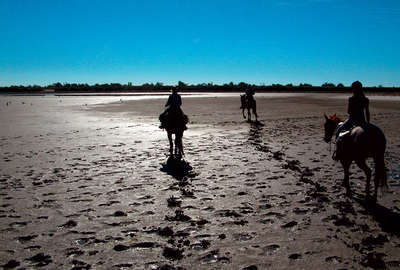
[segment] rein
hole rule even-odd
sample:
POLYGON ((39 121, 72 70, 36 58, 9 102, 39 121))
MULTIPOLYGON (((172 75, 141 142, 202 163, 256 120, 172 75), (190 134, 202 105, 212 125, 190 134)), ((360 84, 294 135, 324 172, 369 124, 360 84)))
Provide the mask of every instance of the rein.
MULTIPOLYGON (((340 126, 340 122, 341 124, 343 121, 342 119, 335 114, 336 115, 333 115, 329 116, 329 119, 333 121, 336 125, 334 132, 333 131, 332 137, 336 135, 337 131, 340 126)), ((330 140, 329 145, 329 151, 332 156, 332 144, 336 144, 336 138, 334 143, 333 140, 330 140)))

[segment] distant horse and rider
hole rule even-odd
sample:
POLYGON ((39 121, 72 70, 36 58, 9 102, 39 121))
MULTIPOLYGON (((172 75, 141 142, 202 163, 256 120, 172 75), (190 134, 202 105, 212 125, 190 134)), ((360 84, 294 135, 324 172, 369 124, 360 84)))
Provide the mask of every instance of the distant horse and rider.
POLYGON ((247 89, 245 93, 240 96, 241 100, 241 106, 243 117, 244 118, 246 119, 245 111, 247 108, 247 116, 248 122, 251 122, 251 110, 255 117, 255 122, 258 122, 258 117, 256 107, 256 101, 254 98, 255 91, 251 89, 247 89))
POLYGON ((188 118, 184 113, 181 108, 182 102, 181 97, 178 93, 178 89, 174 88, 167 101, 165 105, 166 109, 159 117, 161 123, 160 128, 166 130, 170 146, 170 150, 169 150, 171 157, 175 157, 179 159, 184 155, 182 138, 184 132, 187 128, 188 118), (175 136, 175 146, 174 148, 173 133, 175 136))
POLYGON ((349 117, 345 122, 339 117, 335 115, 329 116, 325 116, 325 122, 324 126, 325 132, 324 141, 329 143, 334 135, 336 140, 336 148, 332 158, 337 161, 340 161, 344 170, 344 177, 343 184, 346 189, 347 195, 351 195, 349 179, 349 168, 353 161, 357 164, 360 169, 364 171, 367 179, 366 186, 366 198, 370 199, 370 190, 371 170, 366 163, 366 159, 370 157, 373 158, 375 166, 374 189, 373 201, 376 203, 378 188, 387 189, 387 177, 384 159, 386 144, 386 140, 384 134, 380 128, 370 123, 369 100, 364 94, 362 88, 362 84, 357 81, 352 84, 353 95, 348 99, 348 113, 349 117))
MULTIPOLYGON (((178 90, 175 88, 171 89, 172 92, 169 96, 166 104, 165 105, 166 109, 159 117, 161 124, 159 127, 167 131, 168 138, 170 146, 170 154, 172 157, 176 157, 180 158, 184 155, 182 138, 184 132, 187 128, 186 124, 188 123, 188 116, 184 114, 181 108, 182 102, 181 96, 178 94, 178 90), (173 140, 173 135, 175 135, 175 140, 173 140)), ((251 110, 255 116, 255 122, 258 123, 258 116, 256 110, 256 102, 254 98, 255 91, 248 89, 245 94, 241 95, 241 105, 243 117, 246 118, 244 111, 246 108, 248 111, 248 121, 251 122, 251 110)))

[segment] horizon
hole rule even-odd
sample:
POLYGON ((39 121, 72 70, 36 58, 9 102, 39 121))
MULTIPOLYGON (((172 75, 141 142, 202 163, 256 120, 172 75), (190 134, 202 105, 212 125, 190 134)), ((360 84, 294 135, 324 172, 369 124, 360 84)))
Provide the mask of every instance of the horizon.
POLYGON ((99 0, 95 2, 34 0, 18 1, 5 0, 0 2, 0 20, 3 41, 0 45, 0 87, 37 85, 47 86, 58 82, 95 85, 116 83, 137 85, 162 83, 166 85, 176 85, 179 80, 189 85, 205 83, 219 85, 244 82, 255 85, 290 84, 310 84, 316 87, 326 83, 349 85, 358 79, 367 87, 400 87, 400 37, 398 29, 400 22, 400 2, 393 0, 384 1, 302 0, 254 1, 250 2, 224 0, 195 2, 179 0, 166 1, 112 1, 99 0))
MULTIPOLYGON (((162 87, 178 87, 179 83, 173 84, 164 84, 159 82, 155 83, 134 84, 130 82, 126 83, 111 82, 109 83, 96 83, 92 84, 84 83, 66 82, 62 83, 58 82, 53 82, 55 83, 40 85, 35 84, 33 85, 16 85, 0 86, 0 88, 4 88, 21 87, 25 88, 34 87, 39 87, 45 89, 50 89, 56 84, 60 83, 63 87, 67 85, 77 85, 79 86, 86 85, 89 87, 99 86, 120 84, 122 86, 143 87, 141 86, 152 85, 156 87, 158 83, 162 87)), ((284 85, 279 83, 265 84, 252 84, 244 82, 235 83, 231 82, 216 84, 212 84, 212 86, 219 87, 233 83, 234 86, 238 86, 240 83, 244 83, 251 87, 253 86, 258 87, 291 87, 295 88, 298 87, 302 87, 325 88, 323 87, 332 88, 340 88, 342 87, 347 88, 351 88, 351 83, 350 85, 341 84, 343 83, 334 84, 327 82, 320 85, 314 85, 307 83, 301 83, 297 85, 290 83, 284 85), (331 84, 328 86, 324 86, 324 84, 331 84)), ((377 85, 367 86, 363 85, 363 88, 390 88, 395 89, 400 88, 400 86, 387 86, 377 85)), ((208 83, 191 84, 183 82, 186 85, 183 87, 197 87, 205 84, 208 88, 208 83)))

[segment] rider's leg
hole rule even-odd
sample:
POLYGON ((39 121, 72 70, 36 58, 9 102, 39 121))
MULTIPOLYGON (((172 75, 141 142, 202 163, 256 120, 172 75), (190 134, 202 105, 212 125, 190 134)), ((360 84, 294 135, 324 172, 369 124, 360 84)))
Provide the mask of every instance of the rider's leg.
POLYGON ((354 122, 349 119, 348 119, 340 125, 337 127, 335 135, 337 139, 339 135, 340 135, 340 133, 350 129, 353 124, 353 123, 354 122))
POLYGON ((350 129, 353 124, 351 120, 349 119, 342 124, 340 124, 336 130, 335 135, 335 149, 334 153, 332 157, 336 161, 341 159, 345 141, 345 135, 340 136, 341 133, 346 131, 350 129))
POLYGON ((167 108, 161 115, 160 113, 159 119, 161 124, 160 124, 159 128, 163 129, 164 127, 165 129, 165 123, 167 111, 167 108))

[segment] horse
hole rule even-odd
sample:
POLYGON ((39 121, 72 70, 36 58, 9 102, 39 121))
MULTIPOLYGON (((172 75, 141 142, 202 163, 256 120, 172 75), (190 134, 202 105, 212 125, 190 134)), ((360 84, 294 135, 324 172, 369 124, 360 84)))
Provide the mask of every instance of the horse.
POLYGON ((166 115, 163 120, 163 124, 167 133, 168 138, 170 147, 169 151, 171 156, 175 157, 180 158, 184 155, 182 137, 183 139, 183 134, 186 129, 186 125, 188 122, 188 117, 181 112, 170 110, 166 115), (175 140, 173 138, 173 134, 175 134, 175 140), (174 146, 174 141, 175 141, 175 149, 174 146))
POLYGON ((243 116, 246 120, 245 112, 244 114, 245 109, 247 109, 248 121, 249 122, 251 122, 251 114, 250 110, 252 110, 253 114, 255 115, 256 121, 257 123, 258 119, 257 121, 258 116, 256 110, 256 100, 255 102, 254 98, 250 99, 248 97, 245 93, 240 96, 241 100, 241 107, 243 116))
MULTIPOLYGON (((348 131, 346 135, 339 135, 340 143, 337 139, 337 151, 342 152, 338 157, 344 169, 344 175, 343 184, 346 189, 347 196, 351 196, 349 180, 349 168, 354 160, 357 165, 366 174, 366 199, 370 200, 370 190, 371 170, 366 163, 367 158, 372 157, 374 161, 375 169, 373 202, 376 204, 378 188, 379 187, 383 190, 387 189, 387 177, 384 159, 385 150, 386 148, 386 139, 384 134, 380 128, 370 123, 366 123, 359 126, 355 126, 348 131)), ((325 119, 324 128, 325 132, 324 141, 329 143, 338 126, 344 122, 337 115, 329 116, 324 115, 325 119)))

